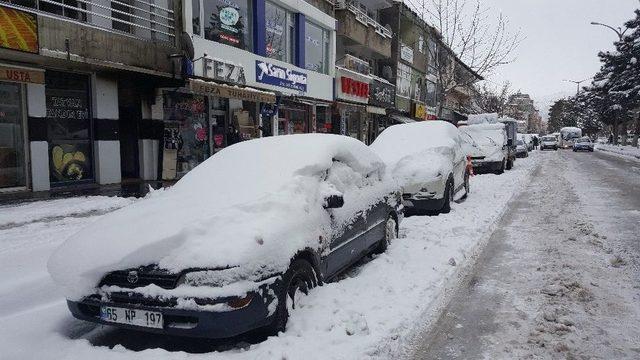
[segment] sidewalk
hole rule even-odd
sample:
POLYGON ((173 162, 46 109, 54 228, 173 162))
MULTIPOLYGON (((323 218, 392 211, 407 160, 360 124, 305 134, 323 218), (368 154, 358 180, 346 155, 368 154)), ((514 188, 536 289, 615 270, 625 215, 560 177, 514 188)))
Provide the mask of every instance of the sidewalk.
POLYGON ((620 145, 601 144, 596 145, 596 149, 602 151, 633 158, 640 160, 640 148, 635 147, 628 145, 624 146, 620 145))
POLYGON ((88 184, 71 188, 66 187, 64 188, 52 189, 48 191, 34 192, 29 190, 16 192, 0 193, 0 205, 14 204, 23 202, 38 201, 42 200, 66 198, 78 196, 96 196, 143 197, 149 192, 149 186, 155 189, 172 186, 176 181, 147 181, 133 180, 131 181, 125 181, 121 183, 108 185, 88 184))

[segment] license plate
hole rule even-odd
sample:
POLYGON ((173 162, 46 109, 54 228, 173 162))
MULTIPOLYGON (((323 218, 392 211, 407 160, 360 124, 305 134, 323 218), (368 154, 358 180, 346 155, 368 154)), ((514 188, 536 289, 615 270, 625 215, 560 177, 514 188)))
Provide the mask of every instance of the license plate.
POLYGON ((125 324, 144 327, 157 328, 163 328, 163 318, 162 313, 137 309, 130 309, 106 306, 101 306, 100 316, 101 320, 112 323, 125 324))

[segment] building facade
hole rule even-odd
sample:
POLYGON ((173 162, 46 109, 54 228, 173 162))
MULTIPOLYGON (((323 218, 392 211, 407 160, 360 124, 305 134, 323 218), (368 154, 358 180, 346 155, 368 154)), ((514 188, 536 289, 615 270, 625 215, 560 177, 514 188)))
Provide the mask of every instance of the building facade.
POLYGON ((168 0, 155 1, 153 5, 143 2, 101 1, 65 2, 21 0, 0 2, 3 38, 0 42, 0 90, 4 96, 0 102, 0 191, 19 190, 37 191, 81 187, 86 185, 119 183, 124 176, 138 178, 155 170, 151 163, 158 160, 146 154, 157 152, 158 133, 151 117, 155 89, 174 85, 180 78, 172 55, 180 52, 180 39, 176 29, 180 27, 180 19, 175 17, 179 10, 179 2, 168 0))

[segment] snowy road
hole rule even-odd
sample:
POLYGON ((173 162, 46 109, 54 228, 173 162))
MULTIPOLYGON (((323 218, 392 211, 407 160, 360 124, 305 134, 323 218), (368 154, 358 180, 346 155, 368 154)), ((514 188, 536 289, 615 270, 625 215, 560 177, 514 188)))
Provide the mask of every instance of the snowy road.
POLYGON ((529 188, 513 201, 463 287, 458 290, 436 324, 412 342, 407 351, 415 359, 500 359, 533 358, 638 359, 640 354, 640 163, 605 153, 575 153, 567 151, 541 153, 542 161, 529 188))

